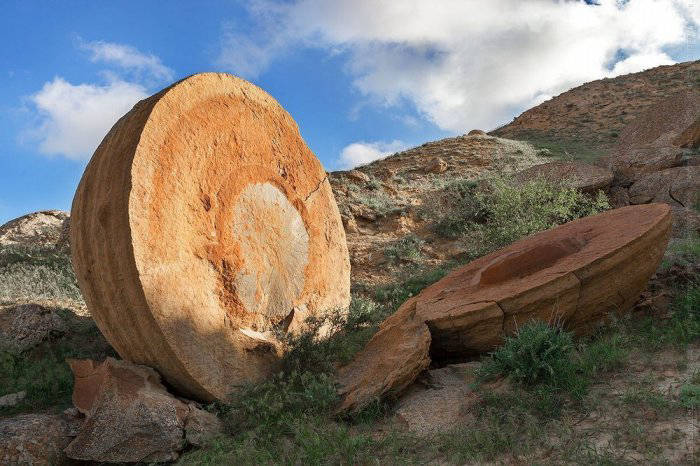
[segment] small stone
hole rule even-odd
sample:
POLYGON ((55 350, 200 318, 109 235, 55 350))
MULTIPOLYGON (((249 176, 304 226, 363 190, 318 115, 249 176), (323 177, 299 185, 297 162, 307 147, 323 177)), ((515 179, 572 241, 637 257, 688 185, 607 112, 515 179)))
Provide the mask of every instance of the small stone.
POLYGON ((151 462, 175 460, 184 445, 184 426, 190 410, 187 404, 170 395, 160 381, 160 377, 152 368, 108 358, 100 364, 90 360, 68 360, 75 377, 75 385, 73 397, 76 408, 87 415, 75 439, 64 449, 69 458, 87 461, 110 462, 151 462))
POLYGON ((13 407, 20 403, 26 396, 26 391, 22 391, 14 393, 5 395, 0 397, 0 407, 13 407))
POLYGON ((365 183, 369 181, 370 177, 366 174, 358 170, 351 170, 345 174, 350 179, 358 182, 365 183))
POLYGON ((449 165, 441 158, 437 157, 433 159, 428 165, 425 170, 428 173, 434 173, 438 174, 447 171, 449 165))
POLYGON ((215 414, 203 410, 197 407, 193 403, 189 405, 190 411, 185 422, 185 436, 188 443, 198 446, 202 446, 222 432, 222 424, 215 414))

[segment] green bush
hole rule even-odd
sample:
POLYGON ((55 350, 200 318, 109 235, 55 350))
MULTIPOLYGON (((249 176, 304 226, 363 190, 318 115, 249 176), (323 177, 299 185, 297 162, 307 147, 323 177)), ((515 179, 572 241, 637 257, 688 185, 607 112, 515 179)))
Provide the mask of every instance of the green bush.
POLYGON ((415 260, 421 257, 421 247, 424 241, 414 234, 409 234, 398 240, 390 246, 386 248, 385 253, 386 257, 391 261, 395 263, 404 260, 415 260))
POLYGON ((382 307, 366 299, 354 298, 347 313, 336 311, 320 317, 312 317, 306 320, 306 329, 298 334, 278 334, 288 349, 282 361, 281 370, 275 376, 264 382, 238 388, 229 403, 219 405, 218 409, 231 433, 243 433, 269 439, 283 435, 290 435, 299 424, 299 420, 309 416, 329 419, 333 407, 338 400, 333 377, 337 366, 348 362, 356 352, 360 350, 376 330, 376 326, 386 317, 387 313, 382 307), (318 336, 325 332, 324 338, 318 336))
POLYGON ((600 191, 594 199, 569 185, 553 183, 538 179, 519 184, 505 176, 496 176, 486 180, 485 188, 479 188, 471 181, 456 182, 446 189, 451 200, 447 213, 435 224, 436 233, 448 238, 467 237, 468 242, 482 245, 479 254, 484 254, 507 245, 523 237, 581 217, 597 214, 609 208, 609 204, 605 195, 600 191))
POLYGON ((532 321, 519 328, 514 336, 506 338, 503 346, 494 351, 484 363, 480 369, 480 375, 486 378, 498 375, 508 376, 514 382, 530 386, 538 384, 544 384, 558 387, 563 385, 572 375, 575 369, 572 360, 574 349, 574 343, 571 335, 558 326, 552 326, 542 321, 532 321))

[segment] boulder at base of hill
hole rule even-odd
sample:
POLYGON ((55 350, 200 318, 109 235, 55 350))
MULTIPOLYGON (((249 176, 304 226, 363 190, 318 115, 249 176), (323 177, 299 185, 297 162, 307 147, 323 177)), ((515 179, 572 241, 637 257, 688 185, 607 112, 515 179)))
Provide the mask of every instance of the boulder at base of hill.
POLYGON ((155 368, 179 392, 200 400, 225 399, 233 387, 262 380, 276 371, 284 348, 277 336, 279 331, 298 332, 308 317, 348 307, 350 299, 350 265, 344 229, 325 170, 303 140, 293 119, 270 95, 247 81, 222 73, 202 73, 185 79, 138 103, 114 125, 95 152, 84 173, 72 204, 70 229, 72 261, 85 302, 102 333, 123 359, 155 368))
POLYGON ((0 465, 23 465, 50 466, 68 464, 63 450, 71 440, 70 420, 60 414, 22 414, 17 416, 0 420, 0 465))
POLYGON ((153 369, 110 358, 99 364, 91 360, 69 360, 75 379, 73 402, 77 409, 86 415, 86 419, 75 438, 65 450, 68 457, 80 460, 104 462, 154 462, 175 460, 188 439, 192 444, 201 444, 221 427, 214 415, 202 411, 193 404, 177 399, 168 393, 160 381, 160 377, 153 369))
POLYGON ((24 304, 20 305, 0 307, 0 350, 15 352, 22 352, 34 347, 51 338, 63 335, 67 332, 68 326, 56 308, 50 308, 35 304, 24 304))
POLYGON ((670 206, 663 204, 649 204, 640 206, 630 206, 577 220, 533 235, 457 269, 403 304, 398 311, 383 322, 378 331, 351 363, 339 370, 338 379, 342 401, 339 410, 354 410, 387 393, 395 394, 406 388, 434 359, 448 361, 492 350, 527 321, 534 319, 561 323, 568 329, 580 335, 590 332, 610 315, 629 311, 661 261, 669 238, 671 222, 670 206))
POLYGON ((629 188, 629 203, 634 204, 644 204, 652 202, 663 202, 673 206, 692 207, 700 201, 700 166, 688 166, 684 167, 676 167, 644 175, 638 178, 629 188))
POLYGON ((613 173, 608 169, 581 162, 561 162, 557 161, 534 166, 520 172, 515 175, 516 181, 525 182, 535 179, 543 179, 547 181, 556 183, 561 182, 567 182, 579 189, 585 192, 593 193, 599 190, 603 190, 610 186, 613 180, 613 173))

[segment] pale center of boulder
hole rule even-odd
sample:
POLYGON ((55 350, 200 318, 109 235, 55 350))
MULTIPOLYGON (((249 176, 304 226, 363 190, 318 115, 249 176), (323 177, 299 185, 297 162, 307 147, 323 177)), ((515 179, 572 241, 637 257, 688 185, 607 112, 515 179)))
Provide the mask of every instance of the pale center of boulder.
POLYGON ((291 311, 304 287, 304 274, 308 259, 309 237, 300 214, 279 189, 270 183, 251 183, 241 192, 233 209, 232 224, 234 236, 238 238, 243 265, 236 273, 234 283, 237 295, 248 312, 274 317, 286 317, 291 311))

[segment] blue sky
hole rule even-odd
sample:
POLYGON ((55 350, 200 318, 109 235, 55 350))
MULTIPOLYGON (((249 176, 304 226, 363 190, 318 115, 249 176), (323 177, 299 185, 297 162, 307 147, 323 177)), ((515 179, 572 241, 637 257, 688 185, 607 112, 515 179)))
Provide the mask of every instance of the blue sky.
POLYGON ((65 1, 58 3, 15 1, 4 2, 0 33, 0 223, 32 211, 47 209, 69 209, 73 194, 89 156, 115 120, 140 99, 183 77, 200 71, 224 71, 244 76, 273 95, 297 121, 304 138, 328 170, 350 167, 407 147, 477 128, 488 129, 508 121, 523 110, 582 82, 670 63, 700 58, 698 35, 700 5, 692 0, 631 0, 625 3, 534 0, 445 1, 400 0, 393 2, 309 0, 289 1, 254 0, 245 2, 225 1, 117 2, 65 1))

